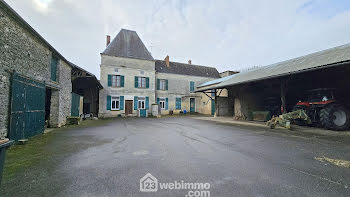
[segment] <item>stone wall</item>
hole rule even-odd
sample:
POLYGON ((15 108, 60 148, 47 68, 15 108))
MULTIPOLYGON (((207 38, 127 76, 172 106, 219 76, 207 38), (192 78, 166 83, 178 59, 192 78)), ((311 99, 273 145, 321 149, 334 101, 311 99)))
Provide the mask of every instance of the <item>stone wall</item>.
MULTIPOLYGON (((9 115, 10 91, 10 77, 11 75, 9 71, 14 71, 18 73, 43 82, 50 83, 55 83, 50 81, 50 64, 52 53, 45 43, 31 32, 16 18, 7 10, 0 6, 0 75, 0 86, 1 90, 0 99, 0 137, 7 136, 9 115)), ((60 84, 57 84, 64 93, 60 93, 63 98, 59 99, 63 102, 69 102, 67 95, 71 91, 70 70, 69 66, 64 62, 59 68, 59 80, 60 84)), ((66 115, 68 110, 67 105, 69 104, 63 104, 57 107, 63 107, 62 111, 57 117, 57 124, 65 121, 61 117, 66 115)))
POLYGON ((231 118, 234 114, 234 106, 233 99, 229 97, 216 97, 216 115, 219 116, 231 116, 231 118))
POLYGON ((71 68, 66 62, 62 61, 60 61, 59 67, 59 71, 58 80, 60 88, 61 88, 59 92, 59 114, 58 123, 59 121, 58 127, 60 127, 66 123, 66 117, 71 115, 72 88, 71 77, 71 68))
POLYGON ((186 109, 189 113, 190 109, 190 98, 195 98, 196 102, 196 112, 203 114, 211 114, 211 101, 207 96, 202 93, 190 93, 190 81, 194 81, 196 86, 200 84, 208 81, 213 80, 213 78, 199 77, 195 76, 183 75, 163 73, 156 73, 156 79, 168 79, 168 90, 156 90, 156 97, 163 98, 168 98, 169 101, 168 106, 168 110, 162 110, 162 114, 168 114, 171 109, 174 113, 178 113, 182 110, 182 111, 186 109), (175 106, 176 102, 176 98, 180 98, 178 97, 182 98, 181 106, 181 110, 176 110, 175 106))
MULTIPOLYGON (((119 57, 114 57, 103 55, 101 57, 100 75, 100 79, 102 86, 103 84, 104 89, 100 90, 99 103, 99 116, 104 117, 111 117, 116 116, 120 114, 124 114, 126 110, 108 110, 106 109, 107 101, 107 96, 124 96, 124 100, 134 100, 134 96, 145 96, 149 97, 149 106, 155 102, 155 65, 154 61, 136 59, 119 57), (108 75, 124 75, 124 87, 108 87, 108 75), (144 77, 149 77, 149 88, 135 88, 135 76, 144 77)), ((133 110, 133 114, 137 116, 137 111, 133 110)))

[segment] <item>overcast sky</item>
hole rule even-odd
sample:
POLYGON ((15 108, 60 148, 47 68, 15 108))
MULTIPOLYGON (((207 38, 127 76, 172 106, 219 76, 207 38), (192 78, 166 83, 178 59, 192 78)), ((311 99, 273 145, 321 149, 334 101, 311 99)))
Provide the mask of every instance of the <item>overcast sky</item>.
POLYGON ((340 45, 350 43, 350 0, 344 0, 210 0, 84 0, 4 0, 11 6, 36 30, 67 59, 93 73, 99 78, 100 54, 105 48, 107 34, 115 37, 121 28, 135 30, 141 38, 155 59, 164 59, 165 55, 170 55, 170 61, 187 62, 190 58, 194 64, 214 66, 221 72, 227 70, 240 70, 255 66, 263 66, 340 45))

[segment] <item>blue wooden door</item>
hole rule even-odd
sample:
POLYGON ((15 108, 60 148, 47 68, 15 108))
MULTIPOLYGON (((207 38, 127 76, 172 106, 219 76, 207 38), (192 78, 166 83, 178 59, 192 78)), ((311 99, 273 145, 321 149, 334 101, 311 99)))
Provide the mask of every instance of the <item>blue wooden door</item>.
POLYGON ((9 138, 16 141, 22 139, 28 138, 43 132, 45 127, 45 94, 46 96, 45 84, 27 77, 14 73, 12 76, 12 83, 11 108, 10 127, 9 138))
POLYGON ((146 117, 146 109, 140 109, 140 117, 146 117))
POLYGON ((211 115, 214 115, 215 113, 215 100, 211 100, 211 115))
POLYGON ((195 98, 190 98, 190 112, 195 112, 195 98))

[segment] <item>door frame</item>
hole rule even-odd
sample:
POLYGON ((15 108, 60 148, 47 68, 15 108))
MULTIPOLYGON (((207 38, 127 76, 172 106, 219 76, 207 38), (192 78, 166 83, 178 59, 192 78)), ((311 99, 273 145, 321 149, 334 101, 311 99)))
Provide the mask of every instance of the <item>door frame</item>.
POLYGON ((197 110, 196 109, 196 98, 194 97, 190 97, 190 112, 192 112, 191 109, 191 99, 195 100, 194 101, 194 114, 197 110))

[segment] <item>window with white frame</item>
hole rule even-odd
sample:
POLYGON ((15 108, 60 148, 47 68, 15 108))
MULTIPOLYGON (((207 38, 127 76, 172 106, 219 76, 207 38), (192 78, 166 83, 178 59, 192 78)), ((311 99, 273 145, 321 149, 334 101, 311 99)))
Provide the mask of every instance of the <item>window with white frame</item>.
POLYGON ((116 97, 112 96, 111 99, 111 110, 119 110, 120 106, 120 97, 116 97))
POLYGON ((159 89, 162 90, 166 90, 166 80, 163 79, 159 80, 160 85, 159 83, 159 89))
POLYGON ((119 75, 112 75, 112 85, 111 83, 112 87, 120 87, 121 85, 121 76, 119 75))
POLYGON ((145 97, 138 97, 138 108, 141 109, 145 109, 145 97))
POLYGON ((138 87, 141 88, 146 88, 146 77, 138 77, 138 87))
POLYGON ((161 107, 161 109, 165 109, 166 103, 166 99, 165 98, 161 98, 159 101, 159 103, 161 107))

